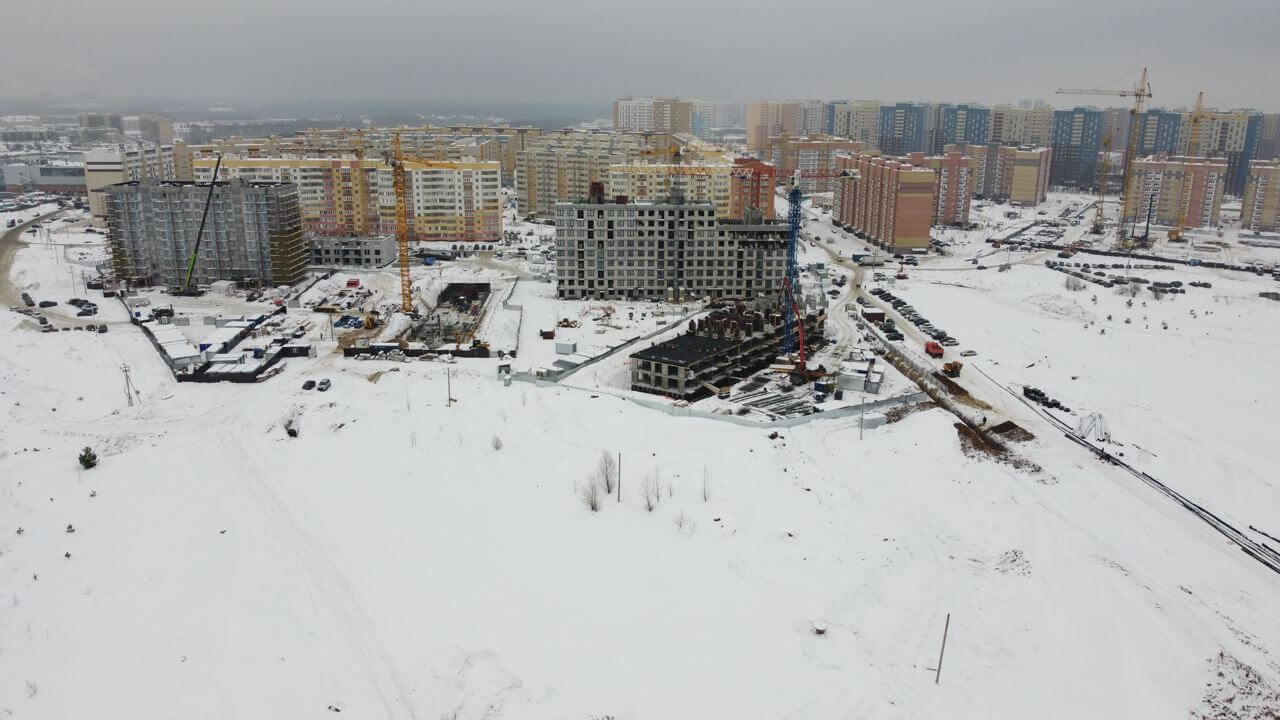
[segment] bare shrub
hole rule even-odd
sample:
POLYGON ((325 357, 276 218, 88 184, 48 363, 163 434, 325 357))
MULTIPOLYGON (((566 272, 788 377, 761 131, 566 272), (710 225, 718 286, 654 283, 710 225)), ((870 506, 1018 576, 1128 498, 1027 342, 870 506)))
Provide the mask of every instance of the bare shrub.
POLYGON ((603 483, 606 494, 612 494, 615 490, 618 477, 618 471, 617 462, 613 455, 606 451, 602 451, 596 467, 595 473, 599 480, 603 483))
POLYGON ((491 442, 492 448, 496 451, 503 449, 503 443, 499 436, 495 434, 492 438, 491 442))
POLYGON ((660 479, 655 472, 643 480, 641 485, 642 497, 646 511, 652 512, 658 505, 660 501, 662 492, 662 484, 660 479))
POLYGON ((1085 285, 1084 281, 1077 277, 1068 275, 1064 281, 1064 287, 1070 291, 1081 291, 1085 289, 1085 285))
POLYGON ((598 512, 601 508, 602 503, 605 495, 601 482, 594 476, 589 476, 579 488, 579 492, 580 498, 586 507, 593 512, 598 512))

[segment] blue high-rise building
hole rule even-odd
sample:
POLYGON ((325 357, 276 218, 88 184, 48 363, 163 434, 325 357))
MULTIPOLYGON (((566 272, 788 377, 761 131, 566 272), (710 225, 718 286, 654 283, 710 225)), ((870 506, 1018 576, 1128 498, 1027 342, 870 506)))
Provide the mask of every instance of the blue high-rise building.
MULTIPOLYGON (((1162 153, 1172 155, 1178 154, 1179 136, 1185 115, 1184 113, 1159 109, 1150 109, 1145 112, 1140 120, 1136 130, 1138 134, 1137 147, 1137 156, 1146 156, 1162 153)), ((1113 149, 1121 149, 1113 144, 1113 149)))
POLYGON ((990 108, 969 104, 943 106, 942 110, 941 129, 937 146, 929 149, 932 154, 940 154, 944 146, 951 144, 986 145, 990 137, 990 108))
POLYGON ((885 105, 880 108, 879 139, 879 150, 886 155, 902 155, 913 152, 927 152, 926 141, 926 105, 912 103, 898 103, 894 105, 885 105))
POLYGON ((1050 172, 1050 185, 1090 188, 1096 186, 1102 130, 1102 112, 1096 108, 1077 107, 1055 111, 1051 136, 1052 158, 1050 172))

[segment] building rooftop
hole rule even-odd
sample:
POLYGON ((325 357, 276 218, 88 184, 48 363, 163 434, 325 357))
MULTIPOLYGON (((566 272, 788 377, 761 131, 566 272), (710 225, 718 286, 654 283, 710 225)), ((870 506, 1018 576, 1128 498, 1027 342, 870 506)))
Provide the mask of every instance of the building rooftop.
POLYGON ((736 341, 686 333, 677 337, 646 349, 633 353, 632 357, 638 359, 680 365, 690 365, 702 360, 716 355, 735 345, 736 341))

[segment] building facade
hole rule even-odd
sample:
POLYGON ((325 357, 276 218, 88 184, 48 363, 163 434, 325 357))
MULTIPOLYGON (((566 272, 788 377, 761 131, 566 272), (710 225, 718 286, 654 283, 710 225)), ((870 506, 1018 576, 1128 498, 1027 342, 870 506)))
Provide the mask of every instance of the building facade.
POLYGON ((969 223, 970 200, 975 193, 978 177, 978 159, 970 155, 953 150, 940 155, 926 156, 922 153, 914 153, 905 157, 904 161, 916 166, 931 169, 935 174, 932 225, 963 226, 969 223))
POLYGON ((983 145, 988 144, 991 132, 990 121, 991 112, 989 108, 971 104, 943 106, 941 114, 941 131, 930 152, 936 155, 942 153, 945 146, 954 144, 975 145, 983 145))
POLYGON ((1053 108, 1043 104, 1033 107, 1028 102, 1028 107, 1015 107, 1008 105, 1000 105, 992 107, 990 113, 990 133, 989 142, 1002 145, 1029 146, 1047 146, 1051 144, 1054 115, 1053 108))
POLYGON ((890 158, 865 154, 840 155, 837 160, 838 169, 852 171, 837 180, 834 196, 834 218, 837 223, 880 247, 896 253, 928 247, 935 205, 935 172, 890 158))
POLYGON ((1079 188, 1093 188, 1097 182, 1097 173, 1102 136, 1102 112, 1095 108, 1078 107, 1054 112, 1052 139, 1052 162, 1049 181, 1052 185, 1079 188))
POLYGON ((975 182, 974 196, 1003 202, 1008 201, 1021 206, 1036 206, 1046 199, 1053 151, 1044 147, 1016 147, 991 144, 984 146, 948 146, 947 151, 957 151, 975 158, 977 178, 975 182))
POLYGON ((1280 159, 1253 161, 1250 165, 1250 171, 1242 201, 1241 216, 1241 227, 1257 232, 1273 232, 1280 231, 1280 159))
POLYGON ((547 134, 529 144, 516 155, 515 181, 518 213, 523 216, 548 214, 557 202, 580 202, 587 199, 592 182, 608 184, 610 167, 614 165, 666 159, 668 152, 678 144, 670 134, 590 131, 560 131, 547 134))
POLYGON ((557 297, 566 298, 677 300, 694 297, 735 299, 774 298, 781 292, 789 227, 784 224, 748 224, 717 220, 714 205, 703 203, 606 203, 602 194, 593 197, 594 202, 555 205, 557 297))
POLYGON ((730 187, 730 207, 727 219, 750 222, 757 221, 769 221, 775 218, 775 188, 777 184, 777 174, 774 166, 752 158, 735 158, 730 187))
MULTIPOLYGON (((1228 112, 1207 112, 1199 124, 1194 155, 1198 157, 1221 158, 1226 160, 1228 166, 1227 193, 1237 196, 1242 195, 1249 170, 1249 163, 1257 157, 1263 126, 1263 114, 1254 111, 1240 110, 1228 112)), ((1179 135, 1178 155, 1191 154, 1191 122, 1182 122, 1179 135)))
POLYGON ((398 250, 394 234, 385 234, 380 236, 349 237, 309 236, 308 241, 311 255, 310 260, 312 266, 381 267, 398 260, 398 250))
POLYGON ((174 141, 174 135, 172 121, 168 118, 160 116, 143 114, 138 117, 139 129, 141 136, 145 141, 158 145, 172 145, 174 141))
POLYGON ((628 97, 615 100, 613 106, 613 123, 615 131, 705 134, 710 124, 710 106, 701 101, 681 98, 628 97))
POLYGON ((804 137, 795 137, 786 134, 770 138, 768 146, 763 154, 778 171, 779 176, 785 183, 799 173, 802 191, 807 194, 833 191, 836 171, 836 155, 842 153, 864 152, 867 146, 863 142, 823 135, 812 135, 804 137))
POLYGON ((886 155, 902 155, 914 152, 927 152, 926 145, 928 137, 928 107, 922 104, 910 103, 898 103, 890 106, 881 106, 880 115, 878 149, 886 155))
POLYGON ((709 203, 715 206, 718 217, 726 218, 730 216, 732 188, 733 165, 725 164, 665 164, 631 163, 610 166, 608 177, 608 195, 613 196, 624 196, 636 202, 650 203, 663 202, 678 196, 691 203, 709 203))
POLYGON ((1125 206, 1137 209, 1137 221, 1141 224, 1149 215, 1153 224, 1177 227, 1181 221, 1186 228, 1211 227, 1219 224, 1223 197, 1228 181, 1228 166, 1224 160, 1216 159, 1160 156, 1135 159, 1133 180, 1125 206))
POLYGON ((831 134, 835 136, 863 142, 868 150, 879 150, 880 102, 868 100, 859 100, 849 102, 836 104, 833 111, 833 126, 831 134))
MULTIPOLYGON (((248 183, 233 181, 215 185, 194 269, 193 283, 203 284, 228 279, 247 287, 274 286, 296 283, 304 277, 308 259, 307 246, 302 229, 297 187, 290 183, 248 183)), ((107 213, 108 238, 115 277, 135 283, 177 287, 184 286, 208 192, 209 186, 177 181, 137 181, 114 184, 103 190, 107 213)))
MULTIPOLYGON (((1164 154, 1177 154, 1183 123, 1186 117, 1185 113, 1160 109, 1146 110, 1139 119, 1137 127, 1137 153, 1141 156, 1164 154)), ((1125 144, 1117 144, 1113 138, 1111 145, 1112 150, 1124 148, 1125 144)))
POLYGON ((35 191, 55 193, 70 193, 83 195, 87 192, 85 170, 83 164, 43 164, 14 163, 0 165, 0 188, 7 192, 24 192, 35 191))
POLYGON ((173 146, 144 146, 127 149, 124 145, 116 148, 87 151, 83 154, 85 183, 93 225, 103 225, 106 221, 106 208, 102 190, 107 186, 123 182, 147 180, 176 180, 173 146))

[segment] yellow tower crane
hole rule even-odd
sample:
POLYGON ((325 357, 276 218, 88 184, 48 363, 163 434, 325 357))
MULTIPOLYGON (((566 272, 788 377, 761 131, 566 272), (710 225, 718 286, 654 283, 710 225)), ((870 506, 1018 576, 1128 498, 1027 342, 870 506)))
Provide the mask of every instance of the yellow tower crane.
POLYGON ((1106 95, 1133 98, 1134 104, 1130 112, 1129 134, 1123 164, 1121 226, 1131 217, 1131 208, 1136 208, 1130 191, 1133 181, 1134 167, 1137 151, 1138 127, 1146 100, 1153 96, 1148 79, 1147 68, 1144 67, 1136 84, 1132 89, 1119 90, 1105 89, 1083 89, 1061 88, 1055 91, 1059 94, 1086 95, 1106 95))
POLYGON ((410 273, 409 236, 407 208, 408 204, 404 158, 401 145, 400 132, 393 133, 392 162, 392 175, 395 198, 396 236, 401 287, 402 312, 409 313, 414 312, 410 273))
POLYGON ((1102 141, 1102 158, 1099 169, 1098 185, 1099 187, 1095 215, 1091 230, 1092 234, 1102 234, 1104 230, 1104 205, 1107 186, 1107 178, 1110 167, 1110 155, 1112 143, 1112 134, 1108 131, 1102 141))
MULTIPOLYGON (((1200 131, 1200 125, 1207 113, 1204 106, 1204 94, 1202 90, 1198 95, 1195 105, 1189 116, 1189 125, 1188 148, 1186 155, 1188 162, 1192 158, 1199 157, 1200 131)), ((1190 195, 1189 178, 1184 171, 1183 182, 1183 191, 1180 195, 1179 219, 1175 227, 1170 229, 1168 233, 1168 238, 1174 241, 1181 240, 1184 230, 1189 229, 1187 224, 1190 202, 1190 195)))

